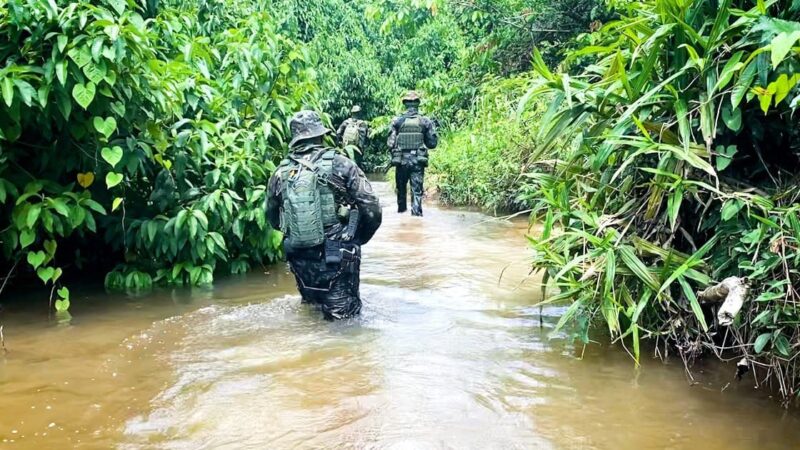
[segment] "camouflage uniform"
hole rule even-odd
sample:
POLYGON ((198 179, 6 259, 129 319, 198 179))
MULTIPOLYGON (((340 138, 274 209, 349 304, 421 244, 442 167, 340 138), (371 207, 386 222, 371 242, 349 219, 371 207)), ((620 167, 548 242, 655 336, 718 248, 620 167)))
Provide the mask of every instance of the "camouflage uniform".
MULTIPOLYGON (((284 240, 284 249, 291 269, 295 276, 303 301, 318 306, 327 319, 341 319, 357 315, 361 309, 359 290, 361 246, 370 240, 381 224, 382 216, 379 201, 363 172, 349 158, 336 154, 333 159, 332 174, 342 181, 349 199, 357 209, 359 218, 355 234, 351 239, 345 236, 346 224, 337 223, 324 229, 327 243, 316 247, 298 249, 290 248, 288 241, 284 240), (326 262, 325 245, 341 248, 341 263, 331 264, 326 262)), ((320 137, 327 133, 315 112, 303 111, 292 118, 292 130, 294 137, 291 146, 292 155, 302 157, 326 150, 321 144, 320 137)), ((283 184, 280 170, 289 170, 282 166, 270 179, 268 189, 267 216, 273 228, 279 229, 281 225, 281 208, 283 204, 283 184)), ((337 195, 336 203, 346 203, 337 195)))
POLYGON ((354 106, 351 110, 351 117, 342 122, 337 131, 336 135, 338 144, 342 145, 345 132, 350 125, 357 126, 359 133, 359 137, 356 145, 360 151, 355 153, 355 160, 358 165, 362 167, 363 156, 368 144, 369 132, 369 126, 367 122, 357 117, 361 110, 360 106, 354 106))
POLYGON ((412 91, 404 97, 403 102, 407 108, 406 112, 392 121, 388 141, 388 146, 395 156, 399 154, 399 161, 395 157, 393 163, 396 169, 396 185, 398 212, 405 212, 407 208, 407 186, 410 182, 412 194, 412 216, 422 216, 422 200, 424 193, 424 172, 427 165, 427 150, 436 148, 438 144, 438 138, 434 122, 430 119, 420 115, 418 111, 419 101, 419 96, 412 91), (424 159, 407 151, 400 151, 398 147, 398 137, 404 122, 411 118, 419 118, 424 145, 421 150, 425 152, 424 159))

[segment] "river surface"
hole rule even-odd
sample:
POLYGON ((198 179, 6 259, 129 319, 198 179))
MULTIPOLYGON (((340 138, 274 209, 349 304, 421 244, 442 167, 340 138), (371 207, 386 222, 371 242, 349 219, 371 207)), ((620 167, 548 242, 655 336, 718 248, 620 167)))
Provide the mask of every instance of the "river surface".
POLYGON ((75 294, 71 319, 51 317, 31 309, 4 314, 7 355, 0 354, 0 449, 281 449, 285 448, 422 449, 787 449, 800 447, 800 421, 797 414, 784 411, 765 394, 752 389, 752 379, 731 383, 731 369, 716 367, 690 387, 679 361, 664 363, 648 357, 637 372, 624 350, 602 344, 575 346, 552 333, 560 308, 533 306, 542 297, 536 279, 527 273, 526 223, 498 221, 476 212, 427 208, 424 220, 395 214, 389 186, 378 183, 385 207, 384 225, 364 251, 362 280, 363 316, 356 320, 329 324, 300 302, 292 278, 283 264, 247 276, 222 280, 212 289, 160 290, 140 298, 89 290, 75 294))

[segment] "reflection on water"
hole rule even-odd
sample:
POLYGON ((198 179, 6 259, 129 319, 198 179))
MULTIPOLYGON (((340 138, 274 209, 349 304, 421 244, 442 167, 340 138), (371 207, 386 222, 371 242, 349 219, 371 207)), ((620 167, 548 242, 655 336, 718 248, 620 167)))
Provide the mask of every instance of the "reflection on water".
POLYGON ((794 413, 786 413, 742 382, 721 393, 731 374, 718 370, 690 388, 679 365, 647 361, 639 372, 620 349, 592 345, 579 361, 580 350, 547 337, 557 319, 558 308, 545 308, 540 318, 536 280, 528 278, 524 240, 525 225, 491 221, 479 213, 427 209, 425 220, 392 214, 388 187, 380 185, 387 207, 384 226, 364 253, 362 292, 365 302, 363 318, 330 324, 300 303, 291 278, 283 266, 242 278, 224 280, 212 290, 162 291, 137 299, 95 293, 76 300, 71 323, 59 323, 21 314, 5 321, 9 354, 0 360, 0 448, 162 448, 166 449, 231 448, 476 448, 633 449, 702 447, 708 449, 793 448, 800 437, 800 423, 794 413))

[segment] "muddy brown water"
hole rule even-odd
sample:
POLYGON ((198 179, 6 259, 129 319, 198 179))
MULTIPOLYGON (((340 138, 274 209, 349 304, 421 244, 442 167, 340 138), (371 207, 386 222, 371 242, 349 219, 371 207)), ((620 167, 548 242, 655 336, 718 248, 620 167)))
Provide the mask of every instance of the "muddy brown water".
POLYGON ((718 367, 689 387, 681 365, 646 358, 639 372, 620 348, 597 344, 584 350, 550 334, 561 310, 550 306, 539 315, 540 288, 526 271, 525 223, 498 222, 475 212, 427 208, 424 220, 394 214, 388 185, 377 184, 385 203, 385 224, 364 252, 362 291, 365 303, 363 317, 349 322, 329 323, 300 303, 292 279, 282 264, 245 277, 222 280, 212 289, 160 290, 141 298, 87 291, 74 297, 72 319, 49 318, 33 311, 5 314, 6 356, 0 356, 0 448, 17 449, 249 449, 280 448, 515 449, 787 449, 800 447, 800 422, 796 413, 782 410, 766 395, 752 389, 750 380, 723 388, 731 379, 730 369, 718 367))

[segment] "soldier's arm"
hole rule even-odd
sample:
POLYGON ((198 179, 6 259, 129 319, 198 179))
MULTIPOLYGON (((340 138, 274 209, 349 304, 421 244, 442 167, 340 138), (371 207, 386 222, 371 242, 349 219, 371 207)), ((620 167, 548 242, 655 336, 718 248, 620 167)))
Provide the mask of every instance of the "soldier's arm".
POLYGON ((337 144, 341 143, 342 141, 343 135, 347 126, 348 120, 344 120, 340 125, 337 130, 336 135, 336 140, 337 144))
POLYGON ((370 183, 365 175, 354 162, 349 159, 337 155, 334 164, 334 170, 344 178, 349 197, 353 200, 359 212, 359 219, 354 241, 361 245, 366 244, 374 235, 380 226, 382 221, 382 212, 379 200, 370 183))
POLYGON ((363 122, 362 123, 362 146, 366 147, 369 141, 369 124, 365 121, 363 122))
POLYGON ((425 146, 429 149, 433 149, 437 147, 438 143, 438 135, 435 124, 429 118, 424 118, 423 123, 423 133, 425 146))
POLYGON ((269 180, 268 187, 267 207, 266 214, 269 222, 273 229, 280 230, 280 210, 282 203, 282 186, 277 170, 269 180))
POLYGON ((391 124, 387 144, 390 150, 394 149, 396 145, 397 141, 398 125, 398 119, 394 119, 391 124))

